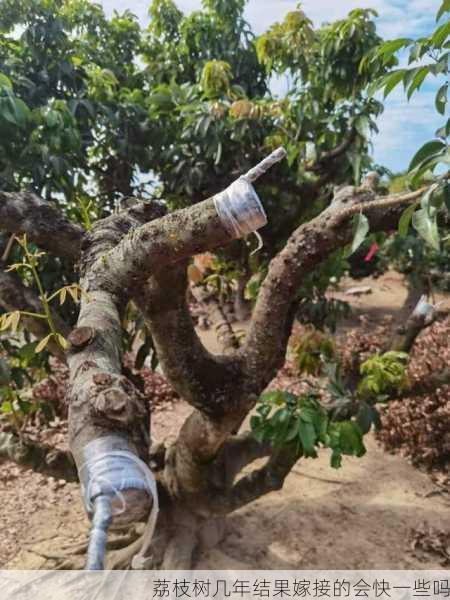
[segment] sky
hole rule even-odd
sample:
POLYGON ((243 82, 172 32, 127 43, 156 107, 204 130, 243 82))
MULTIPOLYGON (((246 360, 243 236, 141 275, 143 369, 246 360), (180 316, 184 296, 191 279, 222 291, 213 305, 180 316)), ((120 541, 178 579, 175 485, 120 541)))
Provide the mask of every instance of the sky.
MULTIPOLYGON (((386 166, 395 172, 405 169, 418 148, 425 142, 433 138, 435 130, 443 124, 443 119, 434 109, 434 97, 439 85, 437 81, 429 77, 425 81, 420 91, 408 102, 400 86, 387 99, 384 112, 378 121, 380 132, 373 140, 375 162, 386 166)), ((379 34, 385 39, 394 39, 398 37, 409 37, 414 38, 429 34, 436 27, 435 16, 443 0, 303 0, 302 8, 309 18, 317 25, 345 17, 349 11, 355 8, 373 8, 378 12, 377 27, 379 34)), ((262 33, 275 22, 282 21, 286 13, 296 9, 298 0, 249 0, 246 10, 246 16, 256 34, 262 33)), ((151 0, 101 0, 108 15, 115 9, 121 11, 128 9, 138 16, 143 25, 148 23, 148 8, 151 0)), ((176 0, 178 7, 185 13, 201 8, 201 0, 176 0)))

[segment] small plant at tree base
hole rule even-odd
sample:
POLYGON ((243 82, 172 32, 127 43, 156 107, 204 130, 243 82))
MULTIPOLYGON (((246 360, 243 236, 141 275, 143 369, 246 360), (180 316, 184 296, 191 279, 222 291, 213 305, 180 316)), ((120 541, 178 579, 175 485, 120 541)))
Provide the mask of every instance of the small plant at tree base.
POLYGON ((258 441, 269 443, 276 448, 289 447, 300 457, 311 458, 317 458, 317 449, 321 447, 330 448, 332 452, 330 464, 334 468, 339 468, 342 463, 342 455, 362 457, 366 451, 363 441, 363 433, 357 422, 351 419, 340 421, 335 421, 330 418, 327 411, 320 403, 317 395, 312 393, 299 396, 283 391, 273 391, 261 395, 259 403, 256 409, 257 414, 252 417, 250 423, 253 433, 258 441))
POLYGON ((30 342, 23 345, 20 340, 11 339, 1 340, 1 345, 8 358, 0 357, 0 419, 8 421, 19 436, 28 423, 30 417, 38 412, 43 412, 49 419, 52 414, 51 406, 47 403, 35 400, 31 386, 46 376, 47 358, 45 354, 36 354, 35 349, 38 342, 30 342))
POLYGON ((358 386, 358 394, 363 398, 371 398, 380 401, 389 397, 394 393, 399 392, 405 388, 407 384, 407 377, 406 372, 408 357, 408 353, 394 351, 390 351, 383 354, 376 354, 365 361, 360 368, 360 372, 363 377, 358 386))
POLYGON ((331 338, 322 332, 317 330, 312 326, 306 326, 302 331, 292 336, 290 343, 290 347, 294 364, 299 374, 317 375, 321 372, 324 360, 329 361, 335 356, 335 347, 331 338))

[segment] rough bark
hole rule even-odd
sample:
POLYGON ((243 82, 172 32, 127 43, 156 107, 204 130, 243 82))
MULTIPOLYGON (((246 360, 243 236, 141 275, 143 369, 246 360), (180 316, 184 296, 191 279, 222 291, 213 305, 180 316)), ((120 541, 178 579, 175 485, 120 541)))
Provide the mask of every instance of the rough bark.
POLYGON ((134 297, 136 302, 148 323, 160 363, 166 376, 178 394, 193 406, 211 415, 228 410, 223 405, 223 399, 231 395, 240 378, 239 362, 230 357, 212 355, 204 346, 197 335, 186 300, 187 285, 186 264, 181 262, 168 269, 158 271, 147 283, 139 296, 134 297))
POLYGON ((350 242, 352 238, 352 218, 362 211, 369 220, 371 231, 389 231, 395 227, 401 214, 405 207, 423 194, 424 188, 410 194, 393 196, 377 199, 373 191, 349 186, 342 189, 336 194, 332 204, 313 220, 299 227, 290 237, 285 247, 270 263, 268 274, 261 288, 253 314, 249 331, 241 351, 244 356, 248 377, 254 380, 259 388, 261 383, 267 385, 284 362, 286 347, 293 320, 293 300, 303 278, 309 273, 332 252, 350 242))
POLYGON ((189 208, 173 212, 159 219, 132 230, 122 241, 101 256, 90 269, 89 280, 89 289, 93 286, 119 294, 123 294, 142 284, 152 275, 163 267, 213 248, 227 244, 234 239, 217 214, 212 198, 189 208))
POLYGON ((33 193, 25 192, 13 192, 9 193, 0 191, 0 221, 2 230, 18 234, 27 234, 29 240, 33 241, 42 248, 58 256, 62 256, 75 261, 79 255, 81 242, 84 232, 83 228, 71 222, 63 216, 58 208, 41 199, 33 193))
POLYGON ((100 255, 111 250, 126 234, 146 221, 161 216, 165 211, 163 205, 153 204, 139 204, 118 215, 100 221, 83 239, 83 254, 81 258, 82 285, 89 295, 82 299, 77 327, 69 336, 70 347, 68 361, 71 373, 69 399, 69 434, 71 448, 78 466, 83 464, 83 449, 88 442, 108 433, 120 431, 139 456, 145 457, 148 451, 149 431, 147 409, 140 393, 127 378, 122 375, 122 314, 129 297, 125 289, 116 295, 98 288, 94 278, 87 279, 91 269, 100 255))
POLYGON ((277 451, 273 451, 271 456, 263 467, 253 470, 248 474, 241 477, 226 494, 219 493, 213 496, 211 503, 214 512, 221 514, 227 514, 248 504, 266 494, 281 489, 286 478, 299 459, 301 457, 292 448, 284 448, 277 451))
POLYGON ((209 291, 201 286, 197 286, 192 289, 193 296, 206 307, 208 315, 208 320, 212 323, 217 339, 221 346, 223 353, 231 353, 239 348, 239 341, 220 301, 217 297, 215 293, 209 291))

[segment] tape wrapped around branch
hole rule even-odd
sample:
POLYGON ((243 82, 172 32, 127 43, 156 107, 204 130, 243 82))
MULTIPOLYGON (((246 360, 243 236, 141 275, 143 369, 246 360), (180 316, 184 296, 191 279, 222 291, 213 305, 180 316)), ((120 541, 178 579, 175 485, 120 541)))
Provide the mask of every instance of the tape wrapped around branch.
MULTIPOLYGON (((84 504, 87 512, 92 519, 92 523, 86 568, 90 571, 103 568, 106 547, 107 533, 110 526, 116 522, 120 524, 133 522, 146 515, 152 498, 151 512, 147 522, 142 552, 148 549, 155 529, 159 510, 159 505, 156 481, 150 469, 129 447, 125 439, 115 435, 100 437, 89 443, 84 450, 85 462, 80 470, 81 487, 84 504)), ((138 555, 134 563, 140 564, 142 556, 138 555)))
POLYGON ((279 148, 247 173, 235 181, 226 189, 214 197, 214 203, 217 213, 230 235, 235 238, 241 238, 256 231, 267 224, 267 217, 261 202, 252 184, 269 169, 286 156, 285 148, 279 148))

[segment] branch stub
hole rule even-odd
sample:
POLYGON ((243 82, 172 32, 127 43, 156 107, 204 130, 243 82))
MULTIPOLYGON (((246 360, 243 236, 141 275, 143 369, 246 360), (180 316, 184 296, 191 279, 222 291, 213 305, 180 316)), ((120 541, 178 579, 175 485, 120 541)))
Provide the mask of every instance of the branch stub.
POLYGON ((96 331, 91 327, 77 327, 69 334, 68 339, 70 343, 72 348, 76 350, 80 350, 90 344, 94 339, 96 335, 96 331))

